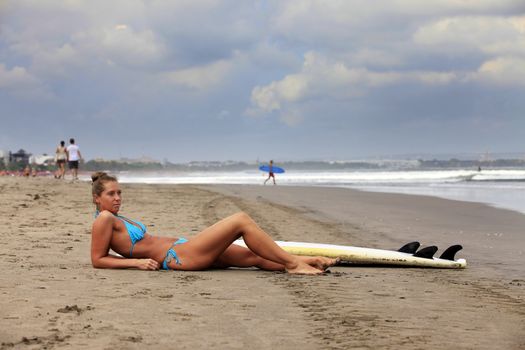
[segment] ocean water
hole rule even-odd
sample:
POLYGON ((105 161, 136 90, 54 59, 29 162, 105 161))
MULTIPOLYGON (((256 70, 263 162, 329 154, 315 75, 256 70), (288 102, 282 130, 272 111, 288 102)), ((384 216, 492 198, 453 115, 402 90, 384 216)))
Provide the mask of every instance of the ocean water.
MULTIPOLYGON (((498 169, 477 171, 452 169, 454 170, 364 171, 296 171, 290 170, 283 174, 276 174, 277 185, 296 186, 326 186, 352 188, 367 191, 425 195, 457 200, 483 203, 498 207, 525 213, 525 169, 498 169)), ((139 173, 123 172, 117 175, 121 183, 178 184, 241 184, 262 185, 268 174, 255 171, 221 172, 210 171, 206 172, 192 172, 170 173, 166 172, 152 173, 139 173)), ((271 186, 271 179, 266 186, 271 186)))

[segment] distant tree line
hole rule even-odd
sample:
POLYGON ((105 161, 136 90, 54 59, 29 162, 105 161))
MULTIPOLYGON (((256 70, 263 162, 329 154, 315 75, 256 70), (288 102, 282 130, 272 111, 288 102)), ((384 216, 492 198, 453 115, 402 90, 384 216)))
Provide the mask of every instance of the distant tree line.
POLYGON ((312 161, 306 161, 302 162, 284 162, 277 164, 277 165, 286 169, 303 170, 335 170, 358 169, 367 169, 369 170, 385 168, 385 166, 379 163, 371 162, 358 161, 348 162, 334 162, 312 161))
MULTIPOLYGON (((525 160, 517 159, 501 159, 484 161, 451 159, 447 160, 422 160, 406 162, 385 161, 372 162, 360 161, 338 162, 309 161, 299 162, 279 162, 275 164, 288 170, 355 170, 364 169, 368 170, 395 169, 442 169, 449 168, 477 169, 478 167, 485 168, 502 168, 525 167, 525 160)), ((83 165, 81 169, 90 171, 107 170, 111 171, 150 170, 204 171, 238 171, 253 170, 257 168, 258 164, 251 163, 230 161, 226 162, 194 162, 182 164, 153 162, 135 162, 129 163, 120 161, 90 160, 83 165)))
MULTIPOLYGON (((462 169, 475 169, 479 167, 483 169, 498 168, 518 168, 525 167, 525 159, 501 159, 481 161, 475 160, 462 160, 458 159, 440 160, 434 159, 413 161, 410 165, 401 163, 397 165, 393 162, 368 162, 364 161, 344 162, 307 161, 301 162, 279 162, 275 164, 289 170, 352 170, 364 169, 368 170, 393 169, 449 169, 453 168, 462 169)), ((188 171, 236 171, 255 170, 259 164, 232 161, 224 162, 194 162, 182 164, 153 162, 127 162, 111 160, 90 160, 86 162, 81 161, 80 169, 86 171, 98 171, 102 170, 113 171, 154 171, 165 170, 188 171)), ((0 160, 0 170, 15 171, 22 171, 28 164, 27 162, 11 162, 7 164, 0 160)), ((29 164, 34 169, 38 171, 56 171, 56 164, 44 165, 29 164)))
POLYGON ((479 168, 477 167, 486 168, 504 168, 521 167, 525 167, 525 159, 501 159, 480 161, 478 160, 461 160, 457 159, 443 160, 419 160, 420 166, 422 168, 479 168))

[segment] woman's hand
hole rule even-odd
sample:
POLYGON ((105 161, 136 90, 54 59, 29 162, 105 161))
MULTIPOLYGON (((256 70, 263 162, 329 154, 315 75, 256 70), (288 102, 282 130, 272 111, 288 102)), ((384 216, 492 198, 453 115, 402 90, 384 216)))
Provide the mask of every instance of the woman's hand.
POLYGON ((152 259, 147 258, 145 259, 136 259, 137 261, 137 265, 136 267, 141 270, 158 270, 159 268, 159 263, 156 261, 152 259))

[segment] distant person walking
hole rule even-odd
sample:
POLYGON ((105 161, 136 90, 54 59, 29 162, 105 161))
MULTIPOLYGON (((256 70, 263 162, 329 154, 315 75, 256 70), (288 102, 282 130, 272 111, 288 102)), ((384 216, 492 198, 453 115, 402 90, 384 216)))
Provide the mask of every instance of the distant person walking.
POLYGON ((82 158, 79 148, 75 143, 75 141, 72 137, 70 140, 70 144, 66 149, 68 164, 69 168, 72 172, 73 180, 77 180, 78 176, 79 162, 82 158))
POLYGON ((67 158, 67 151, 65 145, 65 141, 60 141, 60 145, 58 146, 56 150, 55 159, 57 167, 57 170, 55 174, 55 178, 60 179, 64 179, 65 175, 65 165, 67 158))
POLYGON ((268 167, 269 167, 268 174, 268 178, 264 181, 264 185, 266 185, 266 183, 271 177, 273 180, 273 184, 276 185, 275 176, 273 170, 273 160, 270 160, 268 167))

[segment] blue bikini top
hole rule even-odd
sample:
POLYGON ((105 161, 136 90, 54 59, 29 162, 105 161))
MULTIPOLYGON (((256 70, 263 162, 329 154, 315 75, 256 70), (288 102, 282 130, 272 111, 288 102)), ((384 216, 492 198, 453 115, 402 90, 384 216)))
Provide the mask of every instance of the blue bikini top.
POLYGON ((143 223, 123 217, 124 216, 114 215, 119 219, 125 224, 128 234, 131 240, 132 245, 130 251, 130 258, 132 255, 133 249, 135 244, 139 241, 143 239, 145 234, 147 230, 145 225, 143 223), (137 224, 138 226, 134 225, 133 223, 137 224))
MULTIPOLYGON (((125 224, 127 232, 131 240, 130 258, 132 255, 133 249, 135 244, 139 241, 143 239, 145 234, 147 231, 146 226, 140 222, 133 220, 127 218, 119 215, 113 215, 122 221, 125 224)), ((94 216, 97 217, 99 214, 98 210, 94 216)))

